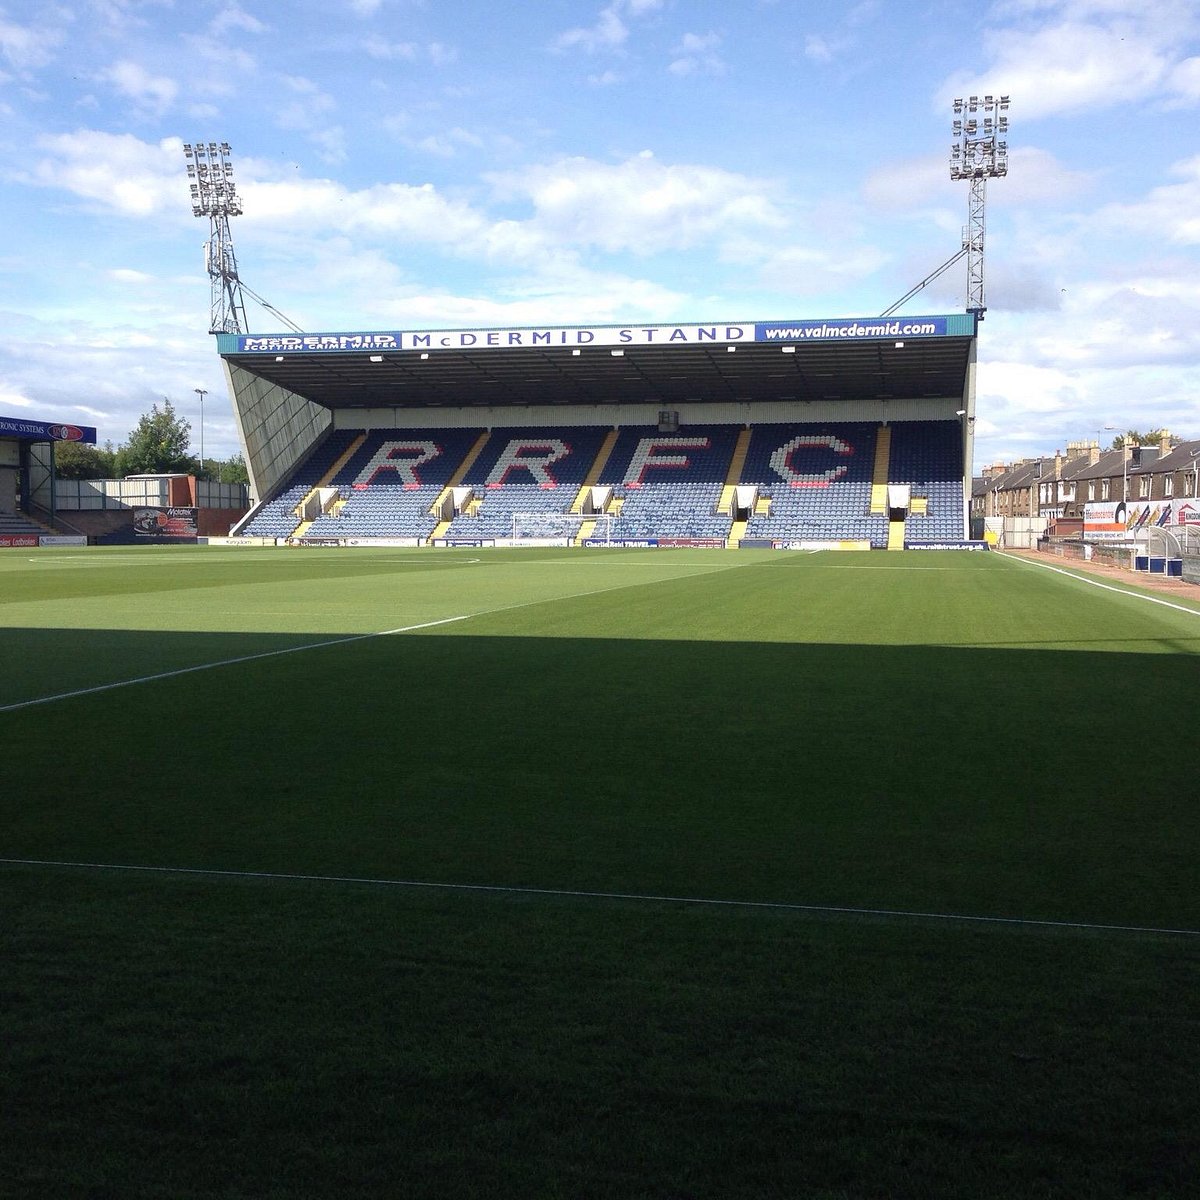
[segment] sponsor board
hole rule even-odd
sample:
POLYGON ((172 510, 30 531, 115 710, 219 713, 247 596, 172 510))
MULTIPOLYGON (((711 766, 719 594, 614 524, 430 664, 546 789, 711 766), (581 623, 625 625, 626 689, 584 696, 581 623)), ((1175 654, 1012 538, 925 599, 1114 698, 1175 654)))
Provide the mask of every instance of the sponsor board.
POLYGON ((658 537, 657 542, 658 548, 725 548, 727 539, 716 537, 658 537))
POLYGON ((87 546, 87 536, 59 535, 44 535, 39 537, 39 545, 43 547, 82 546, 87 546))
POLYGON ((215 546, 272 546, 276 545, 276 539, 272 538, 245 536, 216 536, 198 539, 199 543, 215 546))
POLYGON ((756 338, 754 325, 723 323, 699 325, 591 326, 367 332, 284 335, 244 335, 236 338, 236 353, 308 354, 365 351, 414 351, 500 349, 595 346, 599 347, 750 342, 756 338))
POLYGON ((1152 528, 1168 528, 1200 524, 1200 508, 1195 498, 1181 498, 1174 500, 1134 500, 1089 503, 1085 505, 1083 533, 1085 540, 1093 541, 1130 542, 1136 533, 1152 528))
MULTIPOLYGON (((382 331, 357 331, 338 333, 239 335, 219 344, 224 354, 227 346, 237 353, 301 354, 505 349, 565 347, 569 348, 720 344, 890 339, 946 337, 962 323, 944 315, 884 319, 873 317, 773 322, 726 322, 682 325, 562 326, 382 331)), ((964 332, 974 333, 973 322, 964 332)))
POLYGON ((659 544, 657 539, 619 539, 607 540, 591 538, 583 540, 584 548, 654 548, 659 544))
POLYGON ((95 444, 97 432, 94 427, 82 427, 71 424, 59 423, 47 423, 12 417, 0 417, 0 437, 14 437, 33 440, 64 441, 74 441, 95 444))
POLYGON ((849 540, 775 539, 770 544, 771 548, 777 550, 805 550, 810 551, 827 550, 850 551, 868 551, 872 548, 869 540, 849 540))
POLYGON ((197 509, 190 507, 164 507, 146 508, 133 509, 133 526, 135 535, 140 538, 195 538, 197 534, 197 509))
POLYGON ((951 540, 936 541, 905 541, 904 546, 905 550, 951 550, 988 551, 992 548, 987 540, 951 540))
POLYGON ((424 546, 424 540, 416 537, 401 538, 397 537, 353 537, 342 539, 341 544, 350 547, 388 547, 409 548, 424 546))
POLYGON ((15 535, 0 535, 0 548, 36 548, 39 544, 39 535, 13 534, 15 535))
POLYGON ((442 548, 494 548, 497 544, 497 539, 472 539, 450 538, 440 538, 433 541, 434 546, 442 548))
POLYGON ((854 339, 912 338, 945 336, 948 330, 948 319, 944 316, 899 319, 861 318, 814 320, 785 323, 758 323, 755 327, 755 340, 794 342, 854 339))

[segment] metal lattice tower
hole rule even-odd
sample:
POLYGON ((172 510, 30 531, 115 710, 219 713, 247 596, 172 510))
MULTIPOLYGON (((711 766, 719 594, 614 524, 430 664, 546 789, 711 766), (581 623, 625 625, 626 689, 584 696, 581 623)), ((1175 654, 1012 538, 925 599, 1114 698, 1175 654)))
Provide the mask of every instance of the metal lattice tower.
POLYGON ((233 170, 228 142, 184 143, 194 216, 210 218, 210 236, 205 245, 206 265, 211 285, 210 333, 246 332, 248 328, 229 220, 231 216, 241 215, 243 208, 232 178, 233 170))
POLYGON ((984 264, 986 185, 988 179, 1007 175, 1007 141, 1009 96, 987 96, 954 99, 953 134, 957 140, 951 147, 950 171, 952 180, 969 180, 968 224, 964 230, 963 247, 967 257, 967 310, 982 320, 986 307, 984 300, 984 264))

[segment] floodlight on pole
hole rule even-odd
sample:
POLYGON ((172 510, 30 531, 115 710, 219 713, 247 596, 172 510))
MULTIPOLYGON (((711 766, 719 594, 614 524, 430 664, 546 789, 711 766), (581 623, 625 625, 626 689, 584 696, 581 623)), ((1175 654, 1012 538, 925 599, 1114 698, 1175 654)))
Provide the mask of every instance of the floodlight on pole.
POLYGON ((953 103, 954 119, 952 128, 956 142, 951 146, 950 167, 951 180, 969 180, 968 223, 964 230, 963 247, 967 257, 967 310, 981 320, 986 309, 984 301, 984 260, 986 185, 988 179, 1006 176, 1008 167, 1008 110, 1011 99, 1006 95, 996 96, 990 95, 956 98, 953 103))
POLYGON ((203 474, 205 467, 204 436, 204 398, 207 393, 207 389, 198 387, 193 389, 199 398, 200 416, 200 462, 201 474, 203 474))
POLYGON ((230 145, 226 142, 184 143, 193 216, 210 220, 210 238, 205 244, 205 259, 211 287, 210 333, 245 332, 247 328, 244 303, 229 223, 229 217, 243 214, 242 203, 234 184, 230 145))

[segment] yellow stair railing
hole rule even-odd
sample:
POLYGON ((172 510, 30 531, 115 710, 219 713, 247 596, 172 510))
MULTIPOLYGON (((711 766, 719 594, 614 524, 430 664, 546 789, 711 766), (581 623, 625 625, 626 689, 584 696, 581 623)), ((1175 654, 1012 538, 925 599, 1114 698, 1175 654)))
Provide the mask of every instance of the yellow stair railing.
MULTIPOLYGON (((432 515, 440 512, 449 494, 454 487, 460 486, 463 479, 481 453, 490 437, 490 431, 483 430, 450 479, 431 506, 429 511, 432 515)), ((435 528, 434 536, 439 536, 435 528)))
POLYGON ((613 428, 606 436, 573 503, 568 511, 573 514, 581 514, 591 488, 596 485, 618 439, 619 433, 618 428, 613 428))
POLYGON ((881 514, 886 512, 888 508, 887 486, 889 473, 891 428, 885 425, 878 430, 872 478, 871 501, 870 514, 881 514))
POLYGON ((718 514, 727 515, 732 514, 736 489, 747 454, 751 436, 751 430, 745 426, 739 433, 726 478, 716 510, 718 514))

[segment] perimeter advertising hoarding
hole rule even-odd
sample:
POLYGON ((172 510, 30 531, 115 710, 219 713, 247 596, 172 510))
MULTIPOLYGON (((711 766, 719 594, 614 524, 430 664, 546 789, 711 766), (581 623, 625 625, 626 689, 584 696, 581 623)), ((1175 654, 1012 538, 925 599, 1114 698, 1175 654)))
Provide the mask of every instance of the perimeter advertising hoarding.
POLYGON ((39 535, 16 534, 14 535, 0 535, 0 548, 20 548, 39 547, 39 535))
POLYGON ((133 516, 134 530, 138 538, 194 538, 198 536, 197 517, 198 509, 187 507, 169 507, 165 508, 139 508, 134 510, 133 516))
POLYGON ((902 318, 844 318, 774 322, 720 322, 712 324, 599 326, 364 332, 311 334, 221 335, 221 352, 290 354, 363 352, 562 348, 724 344, 777 342, 788 344, 813 341, 880 340, 969 336, 975 331, 970 313, 902 318))
POLYGON ((93 427, 85 427, 64 423, 48 423, 13 417, 0 417, 0 437, 9 437, 27 440, 54 441, 73 441, 95 444, 97 439, 97 430, 93 427))
POLYGON ((1191 497, 1171 500, 1137 500, 1087 503, 1084 512, 1084 539, 1091 541, 1126 541, 1137 532, 1154 527, 1172 528, 1182 526, 1200 527, 1200 500, 1191 497))

